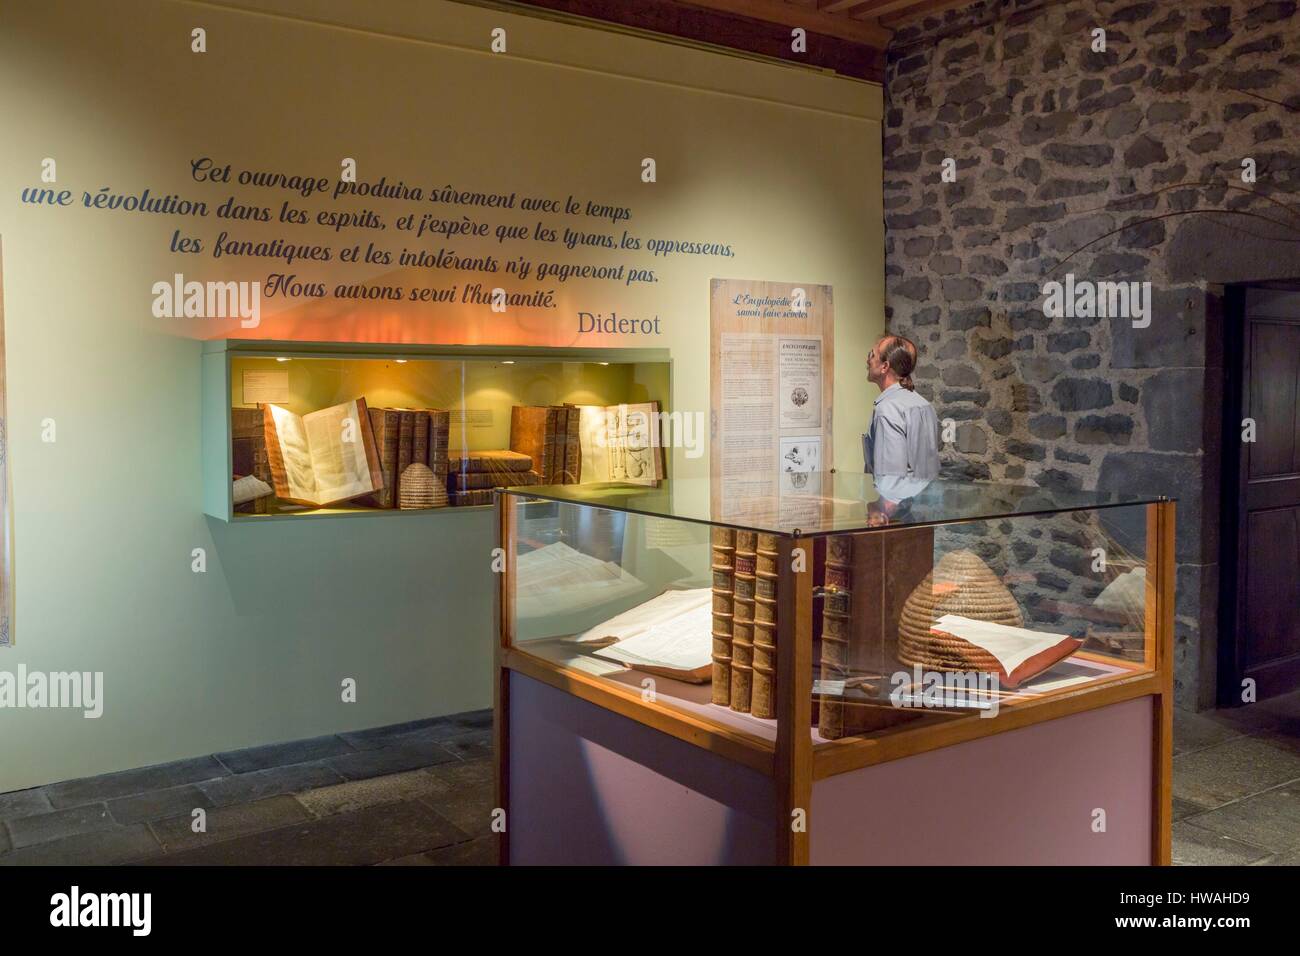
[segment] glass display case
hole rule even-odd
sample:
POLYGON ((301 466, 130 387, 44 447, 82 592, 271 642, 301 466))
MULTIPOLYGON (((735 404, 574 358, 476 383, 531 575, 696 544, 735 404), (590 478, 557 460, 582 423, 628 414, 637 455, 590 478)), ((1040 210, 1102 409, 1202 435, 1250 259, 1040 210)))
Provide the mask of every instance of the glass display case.
MULTIPOLYGON (((230 521, 278 517, 367 515, 492 505, 492 488, 504 484, 593 482, 613 478, 606 459, 589 452, 584 473, 580 448, 603 439, 610 408, 648 416, 665 410, 670 390, 669 363, 663 350, 461 348, 403 344, 226 341, 206 343, 204 355, 204 491, 206 513, 230 521)), ((647 462, 661 479, 667 469, 662 449, 647 462)))
MULTIPOLYGON (((1157 708, 1124 733, 1132 750, 1168 736, 1169 644, 1172 615, 1172 501, 988 483, 910 482, 845 473, 810 476, 798 496, 712 503, 708 479, 686 479, 643 488, 614 483, 505 489, 497 502, 505 562, 500 595, 500 688, 506 700, 515 675, 543 683, 776 780, 781 834, 774 851, 781 861, 808 860, 808 830, 786 830, 789 814, 810 809, 812 782, 1071 714, 1144 697, 1157 708)), ((503 767, 511 760, 509 736, 524 716, 499 713, 503 767)), ((1158 781, 1148 809, 1155 832, 1169 829, 1158 781)), ((1144 783, 1167 779, 1167 746, 1144 783)))

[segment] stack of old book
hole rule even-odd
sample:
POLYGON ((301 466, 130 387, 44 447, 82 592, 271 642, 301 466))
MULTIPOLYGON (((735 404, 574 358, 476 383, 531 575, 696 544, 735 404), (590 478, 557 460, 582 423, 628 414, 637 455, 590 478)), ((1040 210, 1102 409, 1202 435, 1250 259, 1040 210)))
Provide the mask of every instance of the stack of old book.
POLYGON ((712 625, 712 702, 763 719, 775 718, 777 622, 777 536, 748 530, 712 529, 713 618, 712 625))
POLYGON ((539 476, 541 484, 577 483, 580 475, 580 433, 581 411, 577 406, 561 405, 557 406, 514 406, 511 413, 510 448, 514 452, 527 455, 532 463, 530 469, 539 476))
POLYGON ((447 486, 451 506, 467 506, 493 504, 493 488, 543 484, 541 477, 532 471, 532 460, 528 455, 508 450, 460 451, 450 458, 447 486))
POLYGON ((735 581, 735 530, 728 528, 713 527, 711 531, 712 557, 712 668, 711 703, 726 706, 730 704, 735 581))
POLYGON ((233 478, 237 480, 251 475, 268 487, 268 494, 235 504, 234 511, 238 513, 266 514, 273 496, 269 494, 272 478, 263 428, 263 412, 258 408, 232 407, 231 412, 233 478))
POLYGON ((439 491, 447 486, 450 412, 438 409, 370 408, 369 412, 384 486, 358 503, 378 508, 396 508, 400 499, 400 478, 409 466, 416 463, 426 465, 434 475, 435 496, 432 507, 443 507, 448 503, 439 491))
POLYGON ((819 734, 826 739, 838 739, 845 734, 843 687, 850 674, 850 644, 852 604, 853 538, 849 535, 835 535, 828 538, 825 571, 825 586, 822 625, 820 677, 823 692, 819 697, 819 734))
POLYGON ((590 405, 514 406, 511 414, 510 449, 533 459, 532 471, 539 475, 543 484, 602 482, 627 482, 651 485, 665 478, 665 458, 659 432, 659 403, 653 401, 605 406, 590 405))

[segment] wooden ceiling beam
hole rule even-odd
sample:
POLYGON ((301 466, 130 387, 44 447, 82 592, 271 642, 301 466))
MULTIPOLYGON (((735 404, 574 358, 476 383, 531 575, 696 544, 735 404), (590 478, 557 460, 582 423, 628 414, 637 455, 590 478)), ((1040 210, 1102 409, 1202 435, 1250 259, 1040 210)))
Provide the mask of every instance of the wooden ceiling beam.
POLYGON ((838 13, 843 17, 853 17, 859 8, 868 7, 868 0, 818 0, 816 7, 824 13, 838 13))
POLYGON ((781 21, 762 20, 754 0, 536 0, 510 0, 509 6, 533 7, 765 56, 795 64, 829 70, 843 75, 882 83, 885 59, 884 44, 891 34, 873 24, 866 24, 777 0, 768 0, 767 6, 783 8, 781 21), (796 54, 791 49, 790 28, 801 25, 808 31, 806 51, 796 54), (872 44, 839 35, 845 32, 874 38, 872 44), (818 29, 828 21, 841 28, 832 33, 818 29))
POLYGON ((830 14, 851 14, 854 8, 866 5, 867 0, 817 0, 817 8, 821 11, 830 14))
POLYGON ((808 31, 847 40, 880 49, 887 45, 892 32, 871 21, 860 21, 787 3, 782 0, 680 0, 684 4, 791 27, 802 27, 808 31))
POLYGON ((891 29, 897 25, 926 15, 938 13, 951 9, 973 5, 978 0, 875 0, 868 15, 883 23, 887 23, 891 29))

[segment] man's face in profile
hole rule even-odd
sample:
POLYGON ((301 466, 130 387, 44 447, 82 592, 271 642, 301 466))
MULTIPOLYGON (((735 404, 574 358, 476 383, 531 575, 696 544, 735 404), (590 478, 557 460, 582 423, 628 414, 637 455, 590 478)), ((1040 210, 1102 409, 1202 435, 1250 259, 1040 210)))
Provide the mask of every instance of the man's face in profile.
POLYGON ((881 357, 881 346, 886 339, 881 338, 869 353, 867 359, 867 369, 869 382, 882 388, 887 367, 881 357))

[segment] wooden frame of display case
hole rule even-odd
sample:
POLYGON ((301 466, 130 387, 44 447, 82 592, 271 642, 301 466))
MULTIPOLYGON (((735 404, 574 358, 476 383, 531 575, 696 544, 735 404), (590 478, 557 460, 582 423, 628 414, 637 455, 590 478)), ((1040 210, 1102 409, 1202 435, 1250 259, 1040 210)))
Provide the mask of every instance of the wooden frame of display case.
POLYGON ((577 348, 431 345, 395 343, 313 342, 227 339, 203 342, 201 363, 202 499, 204 513, 220 520, 239 523, 316 518, 431 515, 487 510, 493 506, 484 505, 402 512, 397 509, 335 507, 281 515, 238 515, 234 512, 231 483, 231 360, 241 358, 486 361, 570 362, 613 365, 636 364, 661 364, 667 368, 671 395, 671 360, 667 349, 637 348, 577 348))
MULTIPOLYGON (((813 820, 810 807, 813 782, 844 773, 1136 699, 1149 698, 1153 713, 1150 861, 1158 866, 1171 864, 1174 569, 1175 502, 1165 499, 1147 504, 1145 630, 1148 637, 1146 659, 1124 672, 1032 699, 1007 703, 994 721, 974 715, 924 715, 901 727, 815 744, 810 733, 813 678, 813 573, 810 560, 804 573, 792 572, 791 555, 799 548, 812 555, 813 538, 779 537, 777 640, 777 737, 773 741, 725 727, 662 703, 645 701, 637 691, 534 656, 514 646, 514 567, 518 496, 497 492, 498 543, 508 560, 499 580, 495 677, 496 806, 510 813, 509 751, 510 675, 514 672, 773 778, 777 794, 775 826, 777 863, 807 865, 813 820), (790 826, 795 812, 803 810, 803 829, 790 826)), ((509 827, 497 834, 500 864, 510 863, 509 827)))

